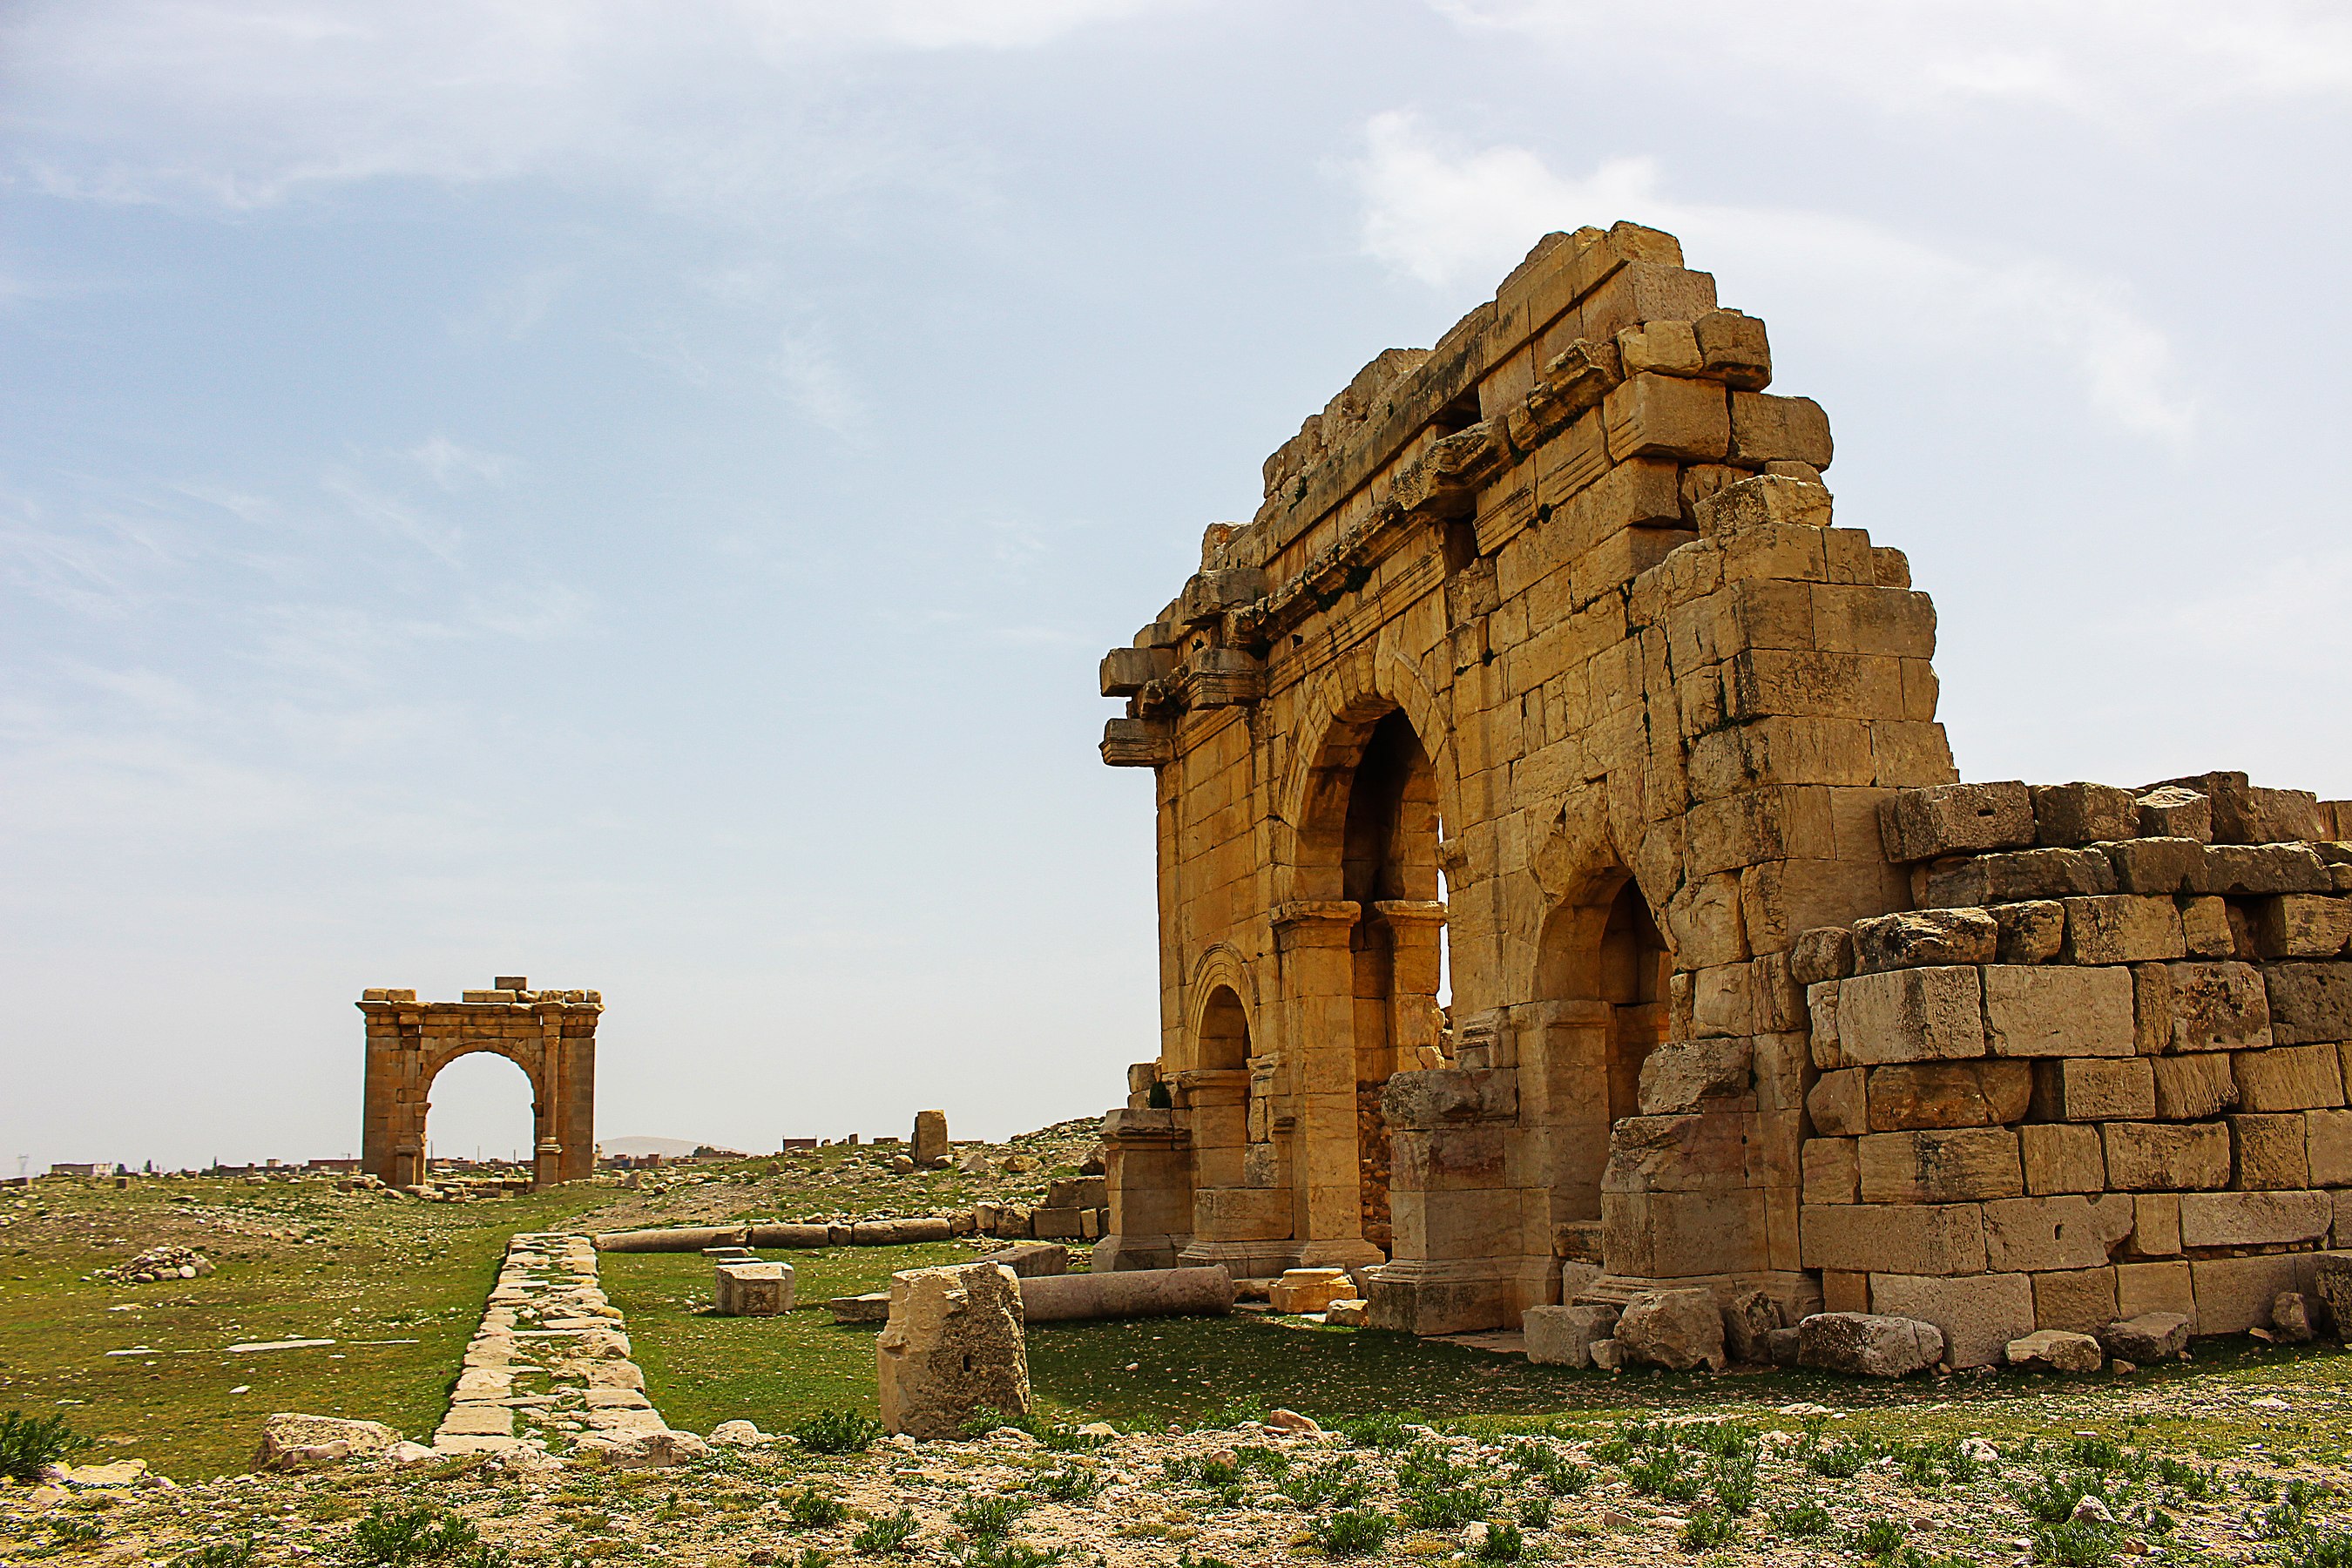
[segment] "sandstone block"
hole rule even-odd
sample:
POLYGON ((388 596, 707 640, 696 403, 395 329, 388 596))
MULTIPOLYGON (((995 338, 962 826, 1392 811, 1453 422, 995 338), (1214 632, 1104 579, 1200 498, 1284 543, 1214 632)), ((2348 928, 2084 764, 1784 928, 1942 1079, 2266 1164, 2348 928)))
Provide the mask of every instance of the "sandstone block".
POLYGON ((2036 1272, 2103 1268, 2133 1232, 2135 1211, 2131 1198, 2119 1194, 2095 1196, 2066 1195, 2006 1200, 1986 1204, 1983 1218, 1989 1268, 1995 1272, 2036 1272))
POLYGON ((2194 1259, 2189 1265, 2194 1299, 2194 1332, 2200 1336, 2242 1333, 2253 1327, 2269 1327, 2276 1296, 2295 1287, 2297 1260, 2291 1255, 2274 1254, 2265 1256, 2194 1259))
POLYGON ((2176 1359, 2188 1346, 2190 1331, 2190 1318, 2180 1311, 2154 1311, 2108 1323, 2096 1332, 2102 1348, 2111 1356, 2142 1365, 2176 1359))
POLYGON ((2095 1372, 2104 1364, 2105 1355, 2097 1339, 2089 1333, 2043 1330, 2010 1342, 2005 1348, 2005 1358, 2009 1364, 2019 1369, 2077 1373, 2095 1372))
POLYGON ((1879 806, 1881 833, 1887 858, 1899 862, 1921 861, 1948 855, 2028 846, 2035 840, 2032 803, 2026 785, 2016 781, 1992 784, 1938 785, 1899 791, 1879 806))
POLYGON ((2306 1161, 2310 1185, 2322 1188, 2352 1186, 2352 1110, 2315 1110, 2304 1113, 2306 1161))
POLYGON ((1692 325, 1700 358, 1702 373, 1739 390, 1761 390, 1770 380, 1770 361, 1765 323, 1760 320, 1727 308, 1702 315, 1692 325))
POLYGON ((2203 846, 2189 838, 2137 838, 2102 846, 2120 891, 2128 894, 2169 897, 2195 889, 2203 876, 2203 846))
POLYGON ((1855 957, 1851 930, 1842 927, 1811 928, 1800 932, 1790 951, 1791 977, 1800 984, 1809 987, 1818 983, 1845 978, 1854 973, 1855 957))
POLYGON ((1805 1204, 1853 1204, 1859 1201, 1859 1168, 1854 1139, 1849 1137, 1812 1138, 1803 1143, 1801 1158, 1802 1199, 1805 1204))
POLYGON ((789 1263, 722 1263, 716 1267, 714 1310, 720 1316, 774 1316, 793 1310, 795 1272, 789 1263))
POLYGON ((2305 1045, 2236 1052, 2231 1058, 2241 1109, 2247 1111, 2282 1111, 2336 1108, 2344 1105, 2344 1077, 2340 1054, 2333 1045, 2305 1045))
POLYGON ((893 1276, 888 1319, 876 1344, 881 1421, 888 1430, 930 1440, 955 1436, 974 1410, 984 1405, 1007 1415, 1026 1414, 1031 1401, 1019 1282, 1011 1271, 994 1264, 978 1263, 957 1267, 902 1271, 893 1276))
POLYGON ((2198 874, 2190 888, 2194 892, 2233 897, 2289 893, 2328 893, 2334 887, 2325 862, 2305 844, 2215 845, 2203 847, 2198 874))
POLYGON ((2133 1252, 2142 1258, 2177 1257, 2181 1251, 2178 1194, 2146 1194, 2132 1195, 2134 1221, 2130 1246, 2133 1252))
POLYGON ((2233 1146, 2232 1189, 2242 1190, 2303 1191, 2311 1187, 2307 1152, 2307 1129, 2303 1113, 2237 1114, 2227 1118, 2233 1146))
POLYGON ((2033 1331, 2033 1303, 2030 1277, 2017 1273, 1992 1273, 1957 1278, 1927 1278, 1874 1272, 1871 1278, 1871 1299, 1874 1310, 1934 1323, 1945 1339, 1945 1360, 1958 1369, 2000 1363, 2008 1342, 2033 1331))
POLYGON ((1669 1041, 1654 1048, 1643 1062, 1636 1098, 1642 1115, 1664 1115, 1699 1110, 1703 1100, 1731 1098, 1746 1094, 1751 1087, 1751 1046, 1748 1038, 1708 1037, 1685 1041, 1669 1041))
POLYGON ((2064 904, 2057 900, 2042 900, 1995 905, 1991 910, 1999 931, 1995 960, 2001 964, 2036 964, 2048 963, 2058 955, 2064 935, 2064 904))
POLYGON ((2054 848, 2009 851, 1936 863, 1928 868, 1917 902, 1924 907, 1966 907, 2114 893, 2117 881, 2105 855, 2092 849, 2054 848))
POLYGON ((1686 1371, 1702 1366, 1719 1372, 1727 1363, 1721 1313, 1712 1291, 1703 1288, 1642 1292, 1625 1305, 1613 1337, 1627 1357, 1638 1363, 1686 1371))
POLYGON ((1602 418, 1611 460, 1621 463, 1633 458, 1660 457, 1688 460, 1720 459, 1726 456, 1730 437, 1729 412, 1724 389, 1711 383, 1644 373, 1632 376, 1609 392, 1602 401, 1602 418))
MULTIPOLYGON (((2279 1037, 2274 1027, 2272 994, 2278 990, 2277 970, 2297 966, 2273 966, 2267 973, 2243 963, 2222 962, 2152 964, 2132 968, 2137 1048, 2146 1055, 2262 1048, 2279 1037)), ((2345 988, 2347 1024, 2352 1024, 2352 984, 2345 988)))
POLYGON ((2126 1192, 2186 1192, 2224 1189, 2229 1184, 2231 1149, 2227 1127, 2214 1123, 2116 1122, 2100 1124, 2108 1188, 2126 1192))
POLYGON ((1348 1270, 1332 1267, 1287 1269, 1268 1289, 1268 1303, 1276 1313, 1303 1314, 1323 1311, 1332 1300, 1353 1298, 1359 1293, 1348 1270))
POLYGON ((1833 451, 1827 415, 1812 398, 1780 396, 1759 392, 1735 391, 1730 394, 1728 457, 1737 463, 1756 464, 1785 460, 1805 464, 1816 470, 1829 468, 1833 451))
POLYGON ((2185 1260, 2117 1264, 2118 1318, 2129 1319, 2153 1312, 2177 1312, 2189 1319, 2194 1329, 2195 1302, 2190 1265, 2185 1260))
POLYGON ((2082 1269, 2041 1273, 2032 1276, 2037 1329, 2090 1335, 2116 1319, 2116 1289, 2114 1269, 2108 1266, 2082 1269))
POLYGON ((2032 1195, 2097 1193, 2107 1187, 2102 1133, 2096 1125, 2063 1123, 2029 1123, 2018 1129, 2026 1194, 2032 1195))
POLYGON ((2046 1059, 2033 1062, 2033 1114, 2043 1120, 2085 1122, 2113 1120, 2150 1120, 2158 1114, 2153 1059, 2137 1057, 2085 1058, 2046 1059))
POLYGON ((1997 951, 1999 930, 1991 915, 1980 908, 1904 911, 1859 921, 1852 929, 1859 973, 1941 965, 1969 965, 1992 963, 1997 951))
POLYGON ((2316 1242, 2326 1236, 2333 1223, 2334 1205, 2327 1193, 2305 1192, 2213 1192, 2184 1193, 2180 1199, 2181 1240, 2188 1249, 2316 1242))
POLYGON ((1973 1061, 1904 1063, 1867 1068, 1864 1110, 1870 1132, 2004 1125, 2024 1118, 2032 1094, 2034 1064, 2026 1061, 1981 1059, 1973 1061))
POLYGON ((2237 942, 2226 900, 2211 897, 2194 897, 2182 901, 2179 908, 2186 952, 2190 958, 2228 960, 2237 956, 2237 942))
POLYGON ((2251 910, 2251 926, 2258 953, 2265 959, 2321 959, 2339 956, 2352 939, 2352 899, 2320 894, 2284 894, 2257 900, 2251 910))
POLYGON ((258 1470, 310 1468, 341 1460, 377 1458, 401 1439, 397 1430, 377 1422, 291 1413, 277 1413, 265 1419, 261 1442, 252 1468, 258 1470))
POLYGON ((1864 1204, 1951 1204, 2021 1195, 2024 1190, 2017 1134, 2005 1127, 1873 1133, 1858 1139, 1859 1187, 1864 1204))
POLYGON ((1979 969, 1966 965, 1892 971, 1858 976, 1837 983, 1835 1010, 1837 1047, 1843 1063, 1869 1064, 1982 1057, 1987 1048, 1979 969))
POLYGON ((1865 1093, 1867 1068, 1853 1068, 1822 1073, 1805 1097, 1805 1108, 1816 1131, 1828 1137, 1853 1137, 1870 1130, 1865 1093))
POLYGON ((1946 1352, 1945 1335, 1932 1323, 1903 1317, 1857 1312, 1827 1312, 1810 1315, 1797 1324, 1797 1364, 1851 1375, 1897 1378, 1937 1365, 1946 1352))
POLYGON ((1690 322, 1675 321, 1647 321, 1619 330, 1615 337, 1624 374, 1650 372, 1684 376, 1696 376, 1704 366, 1695 331, 1690 322))
POLYGON ((2147 1058, 2151 1067, 2156 1100, 2155 1118, 2162 1120, 2197 1120, 2217 1115, 2237 1105, 2238 1092, 2230 1053, 2211 1052, 2147 1058))
POLYGON ((2130 792, 2113 786, 2081 782, 2031 788, 2036 831, 2036 843, 2042 847, 2078 847, 2139 837, 2137 802, 2130 792))
POLYGON ((2212 836, 2212 816, 2210 799, 2201 793, 2181 786, 2164 786, 2139 796, 2137 802, 2137 824, 2136 833, 2118 837, 2150 838, 2179 838, 2209 843, 2212 836))
POLYGON ((1612 1338, 1620 1310, 1612 1304, 1541 1306, 1527 1309, 1521 1316, 1528 1358, 1533 1363, 1580 1367, 1591 1364, 1591 1346, 1597 1341, 1612 1338))
POLYGON ((2352 1040, 2352 964, 2340 962, 2297 962, 2265 964, 2259 973, 2266 995, 2270 1039, 2282 1045, 2352 1040))
POLYGON ((2088 965, 2167 961, 2187 956, 2179 913, 2170 898, 2127 893, 2062 900, 2066 916, 2066 934, 2061 962, 2088 965))
POLYGON ((1985 1031, 1992 1054, 2010 1057, 2129 1057, 2135 1049, 2134 994, 2131 972, 2123 969, 1990 965, 1983 970, 1985 1031))
POLYGON ((1805 1205, 1800 1213, 1801 1268, 1864 1273, 1884 1270, 1908 1275, 1936 1276, 1981 1273, 1987 1257, 1979 1204, 1860 1205, 1805 1205))

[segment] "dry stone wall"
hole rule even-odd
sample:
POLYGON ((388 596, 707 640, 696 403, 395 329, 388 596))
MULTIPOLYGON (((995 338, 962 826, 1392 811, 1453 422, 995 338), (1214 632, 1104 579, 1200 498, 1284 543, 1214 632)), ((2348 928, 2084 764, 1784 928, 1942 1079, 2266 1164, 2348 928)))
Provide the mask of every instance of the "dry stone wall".
POLYGON ((1793 978, 1805 984, 1811 1031, 1801 1245, 1832 1309, 1917 1317, 1943 1328, 1957 1364, 1999 1360, 2005 1342, 2040 1330, 2093 1332, 2148 1311, 2179 1311, 2205 1335, 2267 1327, 2281 1293, 2315 1294, 2320 1255, 2352 1242, 2352 1110, 2346 1110, 2352 1009, 2352 805, 2251 785, 2243 773, 2215 773, 2134 791, 2096 784, 1958 784, 1897 793, 1880 810, 1887 859, 1907 868, 1916 909, 1802 934, 1792 953, 1793 978))

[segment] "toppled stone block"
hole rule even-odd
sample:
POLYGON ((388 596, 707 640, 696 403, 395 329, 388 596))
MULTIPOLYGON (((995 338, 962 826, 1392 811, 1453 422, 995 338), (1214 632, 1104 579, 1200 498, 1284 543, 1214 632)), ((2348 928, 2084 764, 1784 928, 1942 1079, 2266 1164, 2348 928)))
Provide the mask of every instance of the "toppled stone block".
POLYGON ((2189 1317, 2180 1312, 2150 1312, 2110 1323, 2097 1333, 2102 1347, 2110 1356, 2141 1364, 2173 1359, 2188 1348, 2191 1326, 2189 1317))
POLYGON ((2078 847, 2102 842, 2128 839, 2138 836, 2138 804, 2130 791, 2106 785, 2081 782, 2031 788, 2037 843, 2043 847, 2078 847))
POLYGON ((2011 1342, 2007 1347, 2008 1364, 2024 1370, 2072 1373, 2096 1372, 2105 1361, 2099 1341, 2092 1335, 2056 1330, 2042 1330, 2011 1342))
POLYGON ((2025 784, 2013 782, 1937 785, 1899 791, 1880 804, 1879 814, 1883 845, 1889 858, 1898 862, 1922 861, 1948 855, 2024 847, 2034 843, 2035 830, 2032 798, 2025 784))
POLYGON ((1937 965, 1990 964, 1997 955, 1999 929, 1993 917, 1982 909, 1937 909, 1899 912, 1859 921, 1852 927, 1857 970, 1863 973, 1937 965))
POLYGON ((378 1458, 402 1439, 396 1431, 382 1423, 293 1413, 277 1413, 267 1417, 253 1468, 260 1471, 315 1468, 343 1462, 378 1458))
POLYGON ((1774 1330, 1766 1334, 1764 1347, 1769 1364, 1779 1367, 1793 1367, 1799 1364, 1801 1349, 1801 1331, 1799 1327, 1791 1326, 1774 1330))
POLYGON ((1351 1298, 1332 1301, 1325 1310, 1325 1321, 1328 1325, 1351 1327, 1371 1327, 1370 1305, 1369 1300, 1361 1298, 1351 1298))
POLYGON ((1726 1365, 1724 1328, 1713 1292, 1703 1288, 1642 1292, 1626 1304, 1619 1319, 1613 1340, 1633 1361, 1677 1370, 1702 1368, 1720 1372, 1726 1365))
POLYGON ((1288 1268, 1268 1289, 1268 1301, 1275 1312, 1291 1314, 1322 1312, 1332 1300, 1355 1298, 1359 1292, 1352 1278, 1346 1269, 1335 1268, 1288 1268))
POLYGON ((795 1272, 791 1265, 780 1262, 722 1262, 715 1269, 714 1310, 719 1316, 772 1316, 790 1311, 794 1304, 795 1272))
POLYGON ((1596 1369, 1613 1372, 1622 1368, 1627 1358, 1623 1348, 1616 1339, 1609 1338, 1592 1342, 1589 1352, 1592 1364, 1596 1369))
POLYGON ((1753 1289, 1737 1293, 1722 1311, 1727 1352, 1733 1362, 1750 1364, 1769 1364, 1768 1335, 1787 1326, 1781 1302, 1766 1290, 1753 1289))
POLYGON ((886 1321, 889 1314, 890 1294, 886 1291, 834 1297, 826 1303, 837 1322, 880 1322, 886 1321))
POLYGON ((1944 1335, 1932 1324, 1912 1319, 1858 1312, 1831 1312, 1810 1315, 1797 1324, 1799 1365, 1851 1375, 1897 1378, 1936 1366, 1944 1358, 1944 1335))
POLYGON ((1609 1304, 1536 1306, 1522 1312, 1522 1327, 1528 1360, 1533 1363, 1580 1367, 1591 1364, 1591 1345, 1612 1337, 1621 1310, 1609 1304))
POLYGON ((2286 1291, 2279 1293, 2273 1300, 2271 1330, 2275 1339, 2285 1343, 2308 1343, 2316 1337, 2315 1303, 2299 1291, 2286 1291))
POLYGON ((583 1439, 583 1447, 598 1455, 604 1463, 617 1469, 656 1469, 672 1468, 709 1456, 710 1447, 700 1437, 689 1432, 665 1428, 620 1435, 601 1443, 583 1439))
POLYGON ((882 1423, 890 1431, 929 1440, 955 1436, 973 1412, 983 1405, 1011 1416, 1027 1413, 1031 1401, 1020 1290, 1015 1276, 997 1264, 977 1263, 957 1267, 901 1271, 893 1276, 887 1321, 877 1342, 877 1385, 882 1423))

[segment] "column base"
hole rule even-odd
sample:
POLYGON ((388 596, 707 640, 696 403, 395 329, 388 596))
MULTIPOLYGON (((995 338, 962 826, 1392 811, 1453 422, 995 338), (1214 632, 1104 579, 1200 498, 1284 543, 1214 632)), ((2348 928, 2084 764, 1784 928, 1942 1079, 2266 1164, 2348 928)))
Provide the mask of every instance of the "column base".
POLYGON ((1426 1336, 1497 1329, 1517 1329, 1524 1308, 1545 1300, 1543 1279, 1532 1278, 1517 1259, 1400 1260, 1371 1270, 1368 1280, 1371 1325, 1426 1336))
POLYGON ((1092 1255, 1091 1269, 1097 1273, 1170 1268, 1181 1266, 1179 1259, 1192 1237, 1184 1235, 1111 1235, 1104 1237, 1097 1243, 1092 1255))
POLYGON ((1374 1244, 1360 1239, 1309 1241, 1298 1249, 1296 1268, 1368 1268, 1386 1265, 1389 1256, 1374 1244))
POLYGON ((1181 1248, 1177 1267, 1224 1266, 1234 1279, 1271 1278, 1300 1264, 1300 1244, 1291 1239, 1269 1240, 1220 1241, 1195 1237, 1181 1248))

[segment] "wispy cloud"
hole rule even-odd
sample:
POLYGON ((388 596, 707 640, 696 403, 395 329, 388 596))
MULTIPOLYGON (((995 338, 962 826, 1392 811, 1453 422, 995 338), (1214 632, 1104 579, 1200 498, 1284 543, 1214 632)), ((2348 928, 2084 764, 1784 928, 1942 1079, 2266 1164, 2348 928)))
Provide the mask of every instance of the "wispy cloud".
POLYGON ((1696 203, 1672 196, 1657 163, 1643 157, 1605 161, 1582 176, 1557 174, 1536 152, 1513 144, 1470 149, 1449 146, 1412 113, 1384 112, 1367 123, 1363 155, 1351 169, 1361 199, 1360 240, 1366 253, 1402 273, 1440 287, 1491 281, 1518 259, 1532 237, 1549 230, 1631 219, 1674 232, 1689 246, 1696 265, 1734 271, 1745 286, 1805 303, 1820 326, 1900 338, 1909 353, 1929 344, 1941 353, 2030 352, 2065 365, 2093 409, 2119 426, 2146 435, 2179 438, 2196 423, 2196 402, 2181 384, 2167 335, 2133 309, 2128 286, 2042 258, 1990 247, 1967 252, 1937 247, 1863 218, 1799 208, 1696 203))
POLYGON ((447 492, 477 480, 502 486, 516 466, 513 458, 464 446, 438 433, 402 454, 425 470, 441 489, 447 492))

